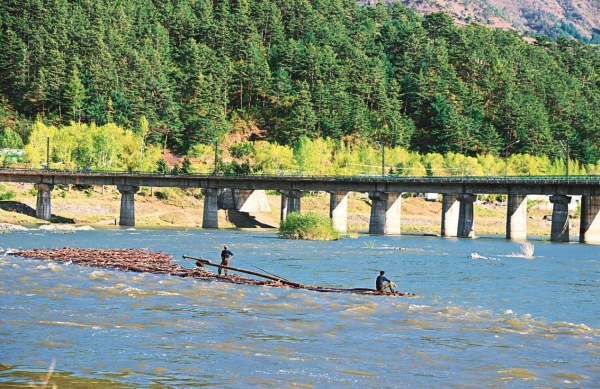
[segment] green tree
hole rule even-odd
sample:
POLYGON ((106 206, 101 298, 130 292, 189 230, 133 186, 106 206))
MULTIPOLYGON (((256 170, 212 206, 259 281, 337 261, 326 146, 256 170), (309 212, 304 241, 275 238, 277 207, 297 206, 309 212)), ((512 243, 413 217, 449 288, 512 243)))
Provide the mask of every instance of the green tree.
POLYGON ((308 84, 306 82, 302 82, 298 85, 298 89, 295 93, 293 104, 291 108, 290 116, 285 125, 287 132, 284 136, 286 143, 292 143, 304 136, 311 135, 313 132, 317 123, 317 117, 314 111, 308 84))
POLYGON ((0 150, 5 148, 10 149, 23 149, 23 142, 20 136, 14 131, 9 128, 4 128, 0 133, 0 150))
POLYGON ((86 90, 79 76, 79 72, 76 66, 71 70, 71 75, 70 77, 64 93, 65 104, 67 108, 66 116, 75 121, 81 122, 86 96, 86 90))
POLYGON ((188 174, 192 173, 192 164, 190 158, 187 156, 185 156, 183 160, 181 168, 181 172, 184 174, 188 174))
POLYGON ((169 174, 171 173, 171 169, 164 158, 160 158, 157 163, 156 172, 163 174, 169 174))

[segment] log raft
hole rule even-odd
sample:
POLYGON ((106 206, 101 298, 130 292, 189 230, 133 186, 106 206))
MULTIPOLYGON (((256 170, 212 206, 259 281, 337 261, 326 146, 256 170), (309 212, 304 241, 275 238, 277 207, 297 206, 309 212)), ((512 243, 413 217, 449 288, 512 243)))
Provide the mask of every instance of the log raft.
POLYGON ((214 264, 209 260, 201 258, 184 255, 183 256, 184 259, 191 259, 196 260, 196 265, 200 267, 209 266, 213 266, 221 269, 225 269, 244 273, 264 278, 297 288, 305 288, 304 285, 298 283, 292 282, 286 279, 270 274, 265 274, 243 269, 229 266, 225 266, 220 264, 214 264))
POLYGON ((402 296, 416 296, 415 294, 402 292, 398 293, 380 292, 370 289, 357 288, 351 289, 331 288, 316 286, 307 286, 270 274, 265 274, 238 268, 214 264, 208 260, 184 255, 184 259, 196 259, 197 268, 187 268, 173 262, 173 255, 160 252, 152 252, 145 249, 85 249, 64 247, 66 248, 22 250, 13 250, 9 254, 20 257, 38 259, 46 261, 64 262, 87 266, 128 271, 170 275, 181 277, 187 277, 204 280, 213 280, 237 284, 295 288, 323 292, 402 296), (264 281, 240 276, 235 274, 226 276, 218 275, 204 268, 204 265, 208 265, 261 277, 267 279, 264 281))

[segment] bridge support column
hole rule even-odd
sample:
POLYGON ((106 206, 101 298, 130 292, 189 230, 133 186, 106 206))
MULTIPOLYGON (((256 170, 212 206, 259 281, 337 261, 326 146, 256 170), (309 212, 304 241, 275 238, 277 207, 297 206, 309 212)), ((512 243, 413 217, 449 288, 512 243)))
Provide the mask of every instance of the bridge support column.
POLYGON ((270 212, 271 209, 267 198, 264 190, 254 190, 237 189, 233 190, 234 210, 241 212, 270 212))
POLYGON ((255 190, 237 189, 233 191, 234 209, 237 211, 241 211, 242 206, 243 206, 252 195, 254 191, 255 190))
POLYGON ((301 199, 303 195, 303 191, 291 190, 287 190, 285 191, 281 191, 281 210, 280 219, 281 221, 285 220, 287 214, 295 212, 297 213, 301 213, 301 199))
POLYGON ((392 235, 401 235, 401 206, 402 200, 401 193, 395 192, 387 193, 388 197, 386 205, 387 205, 385 227, 385 234, 392 235))
POLYGON ((579 241, 583 243, 600 243, 600 196, 582 196, 581 201, 581 220, 579 241))
POLYGON ((401 233, 401 193, 391 192, 387 193, 383 192, 373 192, 368 195, 372 202, 369 230, 369 234, 384 234, 397 235, 401 233))
POLYGON ((527 195, 508 194, 507 211, 506 234, 506 239, 517 240, 527 240, 527 195))
POLYGON ((120 216, 119 225, 126 226, 135 226, 135 206, 134 197, 135 193, 139 191, 139 186, 125 185, 117 185, 117 189, 121 194, 121 199, 120 216))
POLYGON ((474 229, 474 209, 473 205, 477 198, 476 194, 464 193, 459 193, 457 196, 458 201, 460 202, 459 211, 459 215, 457 236, 460 238, 475 238, 474 229))
POLYGON ((459 210, 460 204, 457 200, 456 194, 452 193, 442 193, 442 210, 441 231, 441 235, 445 237, 456 237, 458 232, 459 210))
POLYGON ((218 197, 220 190, 215 188, 202 188, 202 192, 204 196, 204 204, 203 217, 202 228, 218 228, 218 197))
POLYGON ((333 225, 340 233, 345 234, 347 233, 347 206, 348 202, 347 198, 348 192, 342 191, 334 191, 330 193, 330 216, 332 220, 333 225))
POLYGON ((51 219, 51 192, 53 189, 54 185, 50 184, 41 183, 39 184, 34 184, 34 188, 38 190, 36 206, 36 217, 43 220, 50 221, 51 219))
POLYGON ((571 200, 571 196, 559 195, 549 196, 550 203, 553 203, 552 221, 551 228, 551 241, 564 242, 569 242, 569 229, 568 206, 571 200))

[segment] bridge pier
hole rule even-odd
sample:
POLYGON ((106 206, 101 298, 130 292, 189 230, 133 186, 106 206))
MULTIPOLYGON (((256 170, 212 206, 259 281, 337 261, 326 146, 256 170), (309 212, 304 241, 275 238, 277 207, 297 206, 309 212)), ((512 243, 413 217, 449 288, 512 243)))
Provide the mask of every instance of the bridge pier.
POLYGON ((237 211, 241 211, 242 206, 243 206, 252 195, 254 191, 255 190, 249 189, 251 190, 243 189, 235 189, 237 190, 233 190, 233 197, 234 209, 237 211))
POLYGON ((474 209, 473 205, 477 198, 476 194, 466 193, 459 193, 457 196, 458 201, 460 202, 459 211, 459 215, 457 236, 460 238, 475 238, 474 229, 474 209))
POLYGON ((385 234, 392 235, 399 235, 401 232, 401 193, 393 192, 373 192, 368 195, 372 202, 369 229, 369 234, 377 234, 381 235, 385 234))
POLYGON ((458 233, 459 209, 460 205, 457 199, 456 194, 452 193, 442 193, 442 209, 441 232, 441 236, 446 237, 456 237, 458 233))
POLYGON ((581 197, 581 220, 579 241, 582 243, 600 243, 600 196, 584 196, 581 197))
POLYGON ((551 241, 564 242, 569 242, 569 229, 568 206, 571 200, 571 196, 559 195, 554 195, 549 197, 550 202, 553 203, 552 221, 551 228, 551 241))
POLYGON ((121 199, 120 216, 119 225, 126 226, 135 226, 135 207, 134 196, 139 190, 139 186, 127 185, 117 185, 117 189, 121 194, 121 199))
POLYGON ((234 210, 241 212, 270 212, 271 209, 264 190, 255 190, 251 189, 247 190, 243 189, 234 189, 233 194, 234 210))
POLYGON ((281 193, 281 210, 280 219, 281 221, 285 220, 287 214, 295 212, 297 213, 301 213, 301 199, 303 196, 303 192, 296 190, 282 190, 281 193))
POLYGON ((340 233, 345 234, 347 233, 347 210, 348 200, 347 198, 348 192, 342 191, 334 191, 330 193, 330 216, 332 220, 333 225, 340 233))
POLYGON ((507 203, 507 205, 506 239, 517 240, 527 240, 527 195, 510 194, 509 192, 507 203))
POLYGON ((43 220, 50 221, 51 219, 51 192, 55 186, 51 184, 40 183, 38 184, 34 184, 34 188, 38 190, 36 206, 36 217, 43 220))
POLYGON ((220 190, 215 188, 202 188, 202 192, 204 196, 204 206, 202 228, 218 228, 218 197, 220 190))

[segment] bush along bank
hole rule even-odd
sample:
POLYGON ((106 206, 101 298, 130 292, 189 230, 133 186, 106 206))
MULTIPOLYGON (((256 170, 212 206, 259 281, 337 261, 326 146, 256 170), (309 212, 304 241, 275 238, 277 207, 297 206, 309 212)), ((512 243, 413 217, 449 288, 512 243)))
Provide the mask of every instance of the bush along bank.
POLYGON ((284 237, 291 239, 318 240, 336 240, 341 238, 341 235, 334 227, 331 219, 323 215, 320 215, 313 212, 310 212, 304 215, 297 213, 291 213, 287 215, 285 220, 281 223, 278 235, 284 237))

